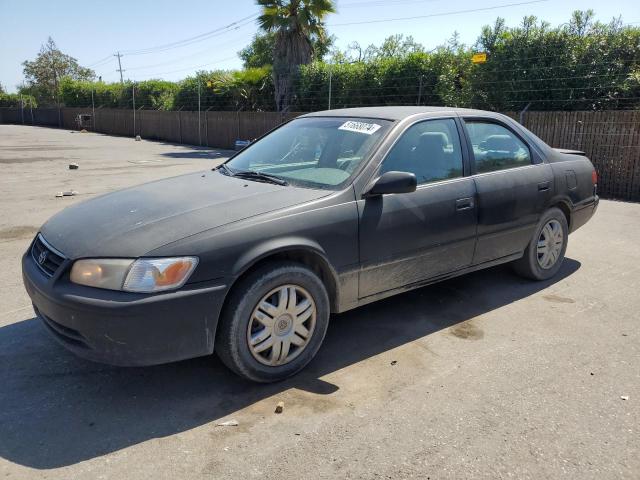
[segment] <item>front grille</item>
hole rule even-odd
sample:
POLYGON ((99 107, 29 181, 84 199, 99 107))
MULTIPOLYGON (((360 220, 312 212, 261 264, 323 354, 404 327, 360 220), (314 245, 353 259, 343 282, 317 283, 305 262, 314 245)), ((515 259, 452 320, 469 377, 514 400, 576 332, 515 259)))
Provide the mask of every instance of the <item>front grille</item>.
POLYGON ((63 255, 48 244, 44 239, 41 234, 38 234, 32 245, 31 252, 32 257, 38 267, 48 276, 53 276, 60 266, 61 266, 65 259, 63 255))

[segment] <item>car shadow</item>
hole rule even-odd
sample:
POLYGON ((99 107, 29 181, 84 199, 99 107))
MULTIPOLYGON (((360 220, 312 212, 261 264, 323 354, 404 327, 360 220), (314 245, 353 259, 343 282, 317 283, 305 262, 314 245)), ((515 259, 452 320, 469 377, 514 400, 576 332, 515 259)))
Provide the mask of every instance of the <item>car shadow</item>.
POLYGON ((321 380, 325 375, 527 297, 571 275, 581 267, 579 261, 567 259, 554 279, 542 282, 526 281, 512 274, 508 266, 496 267, 409 292, 333 317, 324 344, 315 360, 297 376, 276 384, 264 385, 247 382, 230 373, 214 356, 148 368, 119 368, 92 363, 75 357, 49 338, 36 317, 0 328, 0 456, 12 462, 38 469, 48 469, 66 466, 113 452, 153 438, 169 436, 218 420, 266 398, 292 388, 302 389, 321 395, 330 394, 341 387, 321 380))

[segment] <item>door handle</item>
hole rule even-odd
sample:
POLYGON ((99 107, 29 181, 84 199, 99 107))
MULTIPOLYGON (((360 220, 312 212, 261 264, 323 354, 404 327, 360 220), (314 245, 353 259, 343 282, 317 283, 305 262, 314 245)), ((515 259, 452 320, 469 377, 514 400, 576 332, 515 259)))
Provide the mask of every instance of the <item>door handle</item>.
POLYGON ((541 192, 545 192, 549 190, 550 186, 550 182, 548 181, 544 182, 542 182, 538 184, 538 191, 541 192))
POLYGON ((458 199, 456 201, 456 209, 457 211, 461 211, 468 210, 474 208, 474 201, 473 197, 466 197, 468 198, 464 198, 458 199))

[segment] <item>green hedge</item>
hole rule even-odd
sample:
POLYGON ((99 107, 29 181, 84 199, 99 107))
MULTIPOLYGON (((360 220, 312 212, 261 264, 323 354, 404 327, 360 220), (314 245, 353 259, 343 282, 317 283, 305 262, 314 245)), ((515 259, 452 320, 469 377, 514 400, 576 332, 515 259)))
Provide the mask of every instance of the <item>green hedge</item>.
POLYGON ((37 104, 36 100, 33 96, 29 95, 14 94, 0 93, 0 108, 19 108, 23 106, 26 108, 36 108, 37 104))
MULTIPOLYGON (((504 111, 535 110, 580 110, 634 108, 640 107, 640 28, 622 25, 619 20, 604 24, 592 21, 592 12, 575 12, 570 22, 554 29, 532 17, 526 17, 520 26, 508 29, 500 18, 492 27, 485 27, 473 48, 460 45, 454 40, 434 51, 412 53, 396 58, 380 58, 352 63, 330 64, 319 62, 301 67, 294 83, 293 111, 312 111, 328 108, 330 78, 332 89, 331 108, 373 105, 444 105, 504 111), (477 51, 487 52, 487 63, 472 64, 471 57, 477 51)), ((202 110, 274 110, 273 83, 270 67, 262 67, 230 72, 221 71, 201 72, 180 82, 153 80, 136 83, 136 106, 147 108, 197 110, 199 87, 202 110)), ((62 102, 69 106, 90 106, 92 89, 96 106, 132 108, 132 83, 116 84, 95 83, 64 80, 60 86, 62 102)))

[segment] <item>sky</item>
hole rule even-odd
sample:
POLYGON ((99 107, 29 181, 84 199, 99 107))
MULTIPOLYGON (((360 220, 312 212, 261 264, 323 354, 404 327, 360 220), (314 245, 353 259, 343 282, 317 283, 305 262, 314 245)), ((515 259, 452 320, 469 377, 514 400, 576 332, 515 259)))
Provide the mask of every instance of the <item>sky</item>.
MULTIPOLYGON (((21 62, 35 58, 42 44, 51 36, 63 52, 76 58, 82 66, 90 66, 106 82, 119 80, 116 52, 120 51, 124 78, 138 81, 153 78, 179 80, 199 70, 230 69, 242 67, 237 52, 249 43, 259 28, 251 16, 260 12, 254 0, 170 0, 87 1, 71 0, 0 0, 0 82, 8 92, 14 92, 23 79, 21 62), (169 44, 207 33, 234 23, 232 27, 174 48, 169 44)), ((336 36, 336 46, 342 49, 355 40, 362 45, 379 44, 389 35, 399 34, 410 35, 429 50, 443 43, 456 31, 460 34, 460 40, 469 45, 474 43, 483 25, 492 24, 498 16, 505 18, 508 25, 517 25, 525 15, 534 15, 555 25, 566 23, 575 9, 593 9, 599 20, 606 21, 621 15, 624 23, 640 25, 640 10, 635 0, 494 0, 337 0, 337 13, 327 17, 326 22, 329 33, 336 36)))

